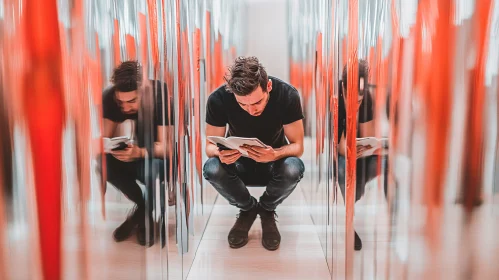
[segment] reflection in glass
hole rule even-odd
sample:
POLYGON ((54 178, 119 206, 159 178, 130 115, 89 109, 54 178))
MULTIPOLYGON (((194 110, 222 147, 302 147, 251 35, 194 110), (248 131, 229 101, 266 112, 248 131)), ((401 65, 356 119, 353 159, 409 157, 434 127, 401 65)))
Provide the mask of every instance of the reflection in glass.
POLYGON ((0 180, 3 186, 0 198, 0 239, 7 242, 0 251, 0 278, 27 279, 42 277, 49 279, 149 278, 154 279, 185 279, 190 267, 216 197, 216 192, 203 181, 201 174, 204 101, 212 88, 222 82, 225 61, 234 59, 243 41, 236 31, 243 26, 229 14, 240 6, 236 3, 228 5, 203 1, 105 1, 85 0, 76 2, 50 1, 43 9, 33 8, 33 1, 0 1, 0 7, 1 107, 1 125, 0 180), (25 98, 23 94, 6 94, 6 92, 30 92, 23 85, 37 86, 24 81, 31 73, 50 74, 50 78, 39 77, 50 89, 38 91, 40 99, 25 98), (26 267, 22 271, 8 267, 26 267))
POLYGON ((292 83, 303 93, 305 116, 314 116, 306 120, 306 153, 310 157, 306 169, 314 171, 305 175, 303 187, 333 278, 358 278, 372 275, 379 279, 407 277, 414 278, 468 277, 477 278, 497 275, 493 268, 478 271, 476 264, 493 264, 487 256, 497 248, 497 242, 490 239, 496 229, 484 227, 494 220, 494 212, 482 213, 493 208, 497 197, 492 175, 497 159, 497 80, 498 64, 496 52, 491 52, 491 46, 497 49, 497 1, 470 2, 466 1, 290 1, 289 10, 290 74, 292 83), (366 136, 378 138, 373 142, 358 139, 366 136), (471 232, 481 229, 482 234, 474 237, 471 232), (489 240, 488 250, 483 248, 485 240, 489 240))

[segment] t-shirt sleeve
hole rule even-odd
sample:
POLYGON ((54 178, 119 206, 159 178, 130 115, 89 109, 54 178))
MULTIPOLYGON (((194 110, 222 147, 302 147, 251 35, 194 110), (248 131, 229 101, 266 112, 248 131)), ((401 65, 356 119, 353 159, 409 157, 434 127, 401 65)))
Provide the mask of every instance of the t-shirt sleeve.
POLYGON ((111 87, 107 87, 103 92, 103 97, 102 95, 103 101, 102 100, 103 112, 103 117, 112 121, 117 122, 123 122, 124 120, 123 113, 122 115, 121 110, 118 105, 114 99, 114 89, 111 87))
POLYGON ((293 88, 290 88, 287 97, 288 95, 288 102, 285 103, 287 104, 285 107, 283 113, 283 124, 286 125, 302 119, 304 118, 303 112, 302 109, 300 96, 297 90, 293 88))
POLYGON ((206 123, 213 126, 222 127, 226 126, 228 122, 227 114, 225 109, 223 105, 223 102, 220 96, 216 91, 209 96, 206 109, 206 123))
POLYGON ((364 98, 359 109, 359 123, 365 123, 373 120, 373 114, 374 116, 373 109, 373 100, 371 95, 368 91, 364 98))

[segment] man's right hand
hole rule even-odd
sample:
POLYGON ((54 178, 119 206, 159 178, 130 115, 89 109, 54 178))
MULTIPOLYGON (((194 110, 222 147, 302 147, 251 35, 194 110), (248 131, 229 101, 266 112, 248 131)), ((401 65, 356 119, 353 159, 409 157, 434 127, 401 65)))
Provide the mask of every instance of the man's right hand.
POLYGON ((242 154, 237 150, 220 150, 219 148, 218 156, 221 162, 227 164, 231 164, 238 160, 241 156, 242 154))
POLYGON ((361 145, 357 146, 357 159, 361 158, 362 157, 364 152, 372 148, 372 146, 368 145, 364 146, 361 145))

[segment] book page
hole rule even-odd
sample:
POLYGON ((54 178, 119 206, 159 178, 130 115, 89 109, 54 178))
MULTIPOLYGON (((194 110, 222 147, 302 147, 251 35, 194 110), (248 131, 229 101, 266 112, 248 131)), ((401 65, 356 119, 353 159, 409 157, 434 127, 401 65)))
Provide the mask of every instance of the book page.
POLYGON ((113 149, 119 146, 119 144, 123 142, 128 144, 130 142, 130 138, 127 136, 119 136, 121 137, 108 138, 104 137, 103 140, 104 152, 106 153, 110 153, 112 149, 113 149))
POLYGON ((248 157, 248 155, 246 151, 240 148, 241 146, 246 145, 262 147, 266 147, 266 145, 258 139, 257 138, 253 138, 235 137, 234 136, 227 138, 215 136, 208 136, 207 139, 211 142, 215 144, 220 144, 226 147, 231 149, 238 150, 243 156, 248 157))
POLYGON ((230 137, 226 139, 228 142, 237 147, 239 147, 243 145, 256 146, 265 148, 266 146, 265 144, 258 139, 256 138, 252 138, 234 137, 230 137))
POLYGON ((368 148, 370 149, 364 151, 359 157, 365 157, 373 155, 375 151, 379 149, 383 149, 381 156, 382 155, 387 155, 388 153, 388 149, 382 148, 388 146, 388 138, 364 137, 366 138, 357 138, 357 149, 364 147, 370 146, 372 148, 368 148))
POLYGON ((243 156, 248 157, 248 155, 246 151, 240 148, 241 146, 245 145, 262 147, 266 147, 259 139, 255 138, 232 137, 231 137, 227 138, 227 141, 233 149, 237 149, 241 152, 243 156))
POLYGON ((233 149, 233 146, 232 148, 228 142, 227 144, 226 138, 217 136, 207 136, 207 139, 211 142, 216 145, 219 144, 227 147, 233 149))

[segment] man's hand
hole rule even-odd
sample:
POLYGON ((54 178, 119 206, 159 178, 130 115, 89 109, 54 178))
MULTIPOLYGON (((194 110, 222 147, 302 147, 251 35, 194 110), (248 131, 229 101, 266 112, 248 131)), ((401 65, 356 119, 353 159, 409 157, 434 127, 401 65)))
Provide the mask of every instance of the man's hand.
POLYGON ((269 146, 265 148, 260 147, 256 146, 250 146, 245 145, 241 146, 241 148, 248 152, 249 157, 257 162, 264 163, 271 162, 276 160, 276 152, 273 148, 269 146))
POLYGON ((372 148, 372 146, 368 145, 364 146, 357 146, 357 159, 362 157, 362 154, 366 151, 372 148))
POLYGON ((241 156, 242 154, 237 150, 219 150, 218 155, 219 158, 222 163, 227 164, 231 164, 238 160, 241 156))
POLYGON ((133 145, 129 145, 127 149, 116 151, 111 151, 111 154, 117 159, 124 162, 131 162, 136 160, 142 157, 142 149, 137 146, 133 145))

